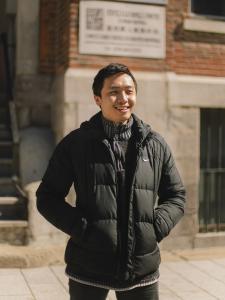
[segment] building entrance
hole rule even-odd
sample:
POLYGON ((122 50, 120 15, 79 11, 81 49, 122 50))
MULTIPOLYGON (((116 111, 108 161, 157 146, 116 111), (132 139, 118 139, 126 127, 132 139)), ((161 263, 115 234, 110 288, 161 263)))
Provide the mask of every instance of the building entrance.
POLYGON ((200 153, 200 202, 199 209, 200 231, 203 232, 212 232, 225 231, 225 109, 201 109, 201 122, 200 153))

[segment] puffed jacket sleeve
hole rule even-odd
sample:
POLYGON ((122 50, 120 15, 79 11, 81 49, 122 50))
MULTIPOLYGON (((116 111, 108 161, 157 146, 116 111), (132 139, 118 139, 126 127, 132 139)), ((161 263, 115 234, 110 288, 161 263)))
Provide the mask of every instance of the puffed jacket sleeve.
POLYGON ((65 201, 65 198, 69 191, 74 179, 71 156, 68 148, 68 143, 64 140, 58 144, 50 160, 46 171, 44 175, 41 183, 37 190, 36 194, 37 198, 37 208, 40 213, 51 223, 56 227, 67 234, 71 236, 75 235, 79 230, 79 236, 84 231, 86 224, 86 220, 83 216, 81 211, 77 208, 72 206, 65 201))
POLYGON ((163 155, 161 177, 159 182, 158 193, 158 205, 155 210, 154 215, 154 224, 157 240, 159 242, 170 233, 171 229, 175 226, 184 214, 185 198, 185 190, 179 173, 177 169, 170 149, 164 140, 165 144, 163 145, 165 146, 163 155))

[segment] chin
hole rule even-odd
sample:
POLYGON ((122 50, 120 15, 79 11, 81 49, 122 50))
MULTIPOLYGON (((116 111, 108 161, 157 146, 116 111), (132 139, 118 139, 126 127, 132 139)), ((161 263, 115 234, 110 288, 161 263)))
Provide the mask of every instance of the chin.
POLYGON ((122 123, 126 122, 130 119, 131 115, 130 114, 127 116, 122 117, 116 122, 122 123))

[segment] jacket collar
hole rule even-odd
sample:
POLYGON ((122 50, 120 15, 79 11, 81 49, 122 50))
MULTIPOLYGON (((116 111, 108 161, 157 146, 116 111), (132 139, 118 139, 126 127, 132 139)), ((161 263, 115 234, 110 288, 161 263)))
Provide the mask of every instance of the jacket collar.
MULTIPOLYGON (((91 117, 91 119, 82 123, 80 129, 89 131, 89 135, 90 139, 105 139, 106 137, 105 133, 103 128, 102 121, 101 111, 91 117)), ((134 136, 136 143, 136 144, 141 145, 146 138, 151 134, 151 127, 147 124, 145 123, 134 114, 132 114, 133 119, 134 121, 132 127, 132 136, 134 136)))

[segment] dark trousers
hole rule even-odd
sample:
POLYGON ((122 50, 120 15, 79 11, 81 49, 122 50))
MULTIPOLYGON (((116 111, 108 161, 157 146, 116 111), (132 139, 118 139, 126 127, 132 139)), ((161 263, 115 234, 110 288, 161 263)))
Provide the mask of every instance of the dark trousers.
MULTIPOLYGON (((70 300, 105 300, 109 291, 106 289, 91 286, 79 283, 72 280, 69 280, 69 286, 70 300)), ((158 283, 154 283, 154 284, 142 287, 139 287, 131 290, 120 292, 116 292, 116 298, 119 300, 159 300, 158 283)))

